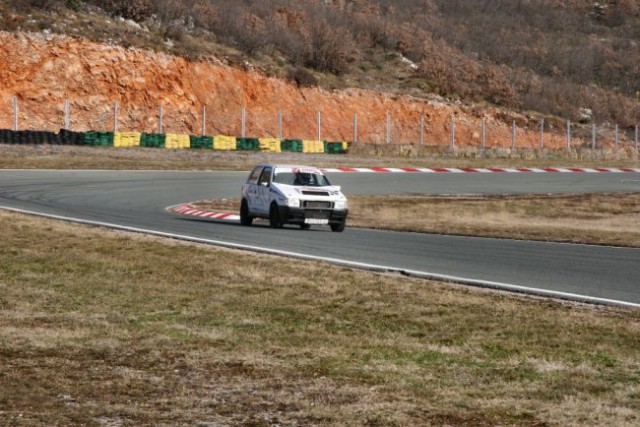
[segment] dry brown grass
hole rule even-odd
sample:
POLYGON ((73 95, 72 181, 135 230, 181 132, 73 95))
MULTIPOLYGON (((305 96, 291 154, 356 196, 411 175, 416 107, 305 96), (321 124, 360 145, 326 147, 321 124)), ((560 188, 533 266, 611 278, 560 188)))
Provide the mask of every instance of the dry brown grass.
MULTIPOLYGON (((349 201, 350 210, 348 226, 404 231, 564 242, 640 247, 640 193, 616 194, 598 194, 507 196, 350 196, 349 201)), ((237 213, 239 209, 239 199, 201 201, 194 204, 204 209, 237 213)))
POLYGON ((618 194, 599 194, 557 195, 451 197, 439 196, 389 196, 355 197, 350 198, 351 215, 349 221, 350 226, 450 234, 582 243, 640 247, 640 193, 618 194))
POLYGON ((16 168, 27 169, 99 169, 122 170, 126 169, 187 170, 249 170, 258 162, 286 162, 310 164, 320 167, 640 167, 640 161, 629 158, 623 159, 615 157, 599 158, 562 156, 562 152, 545 152, 528 157, 524 155, 513 156, 505 153, 484 157, 475 149, 461 149, 454 153, 448 153, 446 147, 423 147, 392 145, 388 146, 359 144, 347 155, 333 155, 292 153, 230 152, 207 150, 169 150, 153 148, 112 148, 46 145, 14 145, 0 144, 0 169, 16 168))
POLYGON ((591 307, 344 269, 313 262, 290 262, 273 257, 194 245, 0 212, 0 425, 232 425, 255 426, 282 425, 533 425, 636 425, 640 420, 640 387, 638 341, 640 318, 637 310, 591 307))

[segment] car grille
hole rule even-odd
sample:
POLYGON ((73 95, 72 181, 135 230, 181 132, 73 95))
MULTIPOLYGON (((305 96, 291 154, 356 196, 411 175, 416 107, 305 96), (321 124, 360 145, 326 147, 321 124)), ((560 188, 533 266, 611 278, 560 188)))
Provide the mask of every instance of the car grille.
POLYGON ((325 209, 329 209, 332 207, 332 203, 328 201, 304 201, 304 207, 308 208, 325 209))
POLYGON ((305 212, 305 216, 306 218, 319 219, 329 219, 330 213, 329 211, 319 210, 306 210, 305 212))
POLYGON ((319 196, 329 196, 329 192, 323 191, 316 191, 302 190, 302 194, 304 195, 319 196))

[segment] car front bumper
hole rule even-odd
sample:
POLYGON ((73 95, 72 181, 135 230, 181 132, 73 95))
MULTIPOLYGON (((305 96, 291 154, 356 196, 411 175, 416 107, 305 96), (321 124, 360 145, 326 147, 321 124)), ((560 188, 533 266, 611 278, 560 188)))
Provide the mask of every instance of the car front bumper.
POLYGON ((322 209, 296 208, 285 206, 279 206, 279 211, 280 217, 283 223, 298 224, 310 223, 306 220, 310 220, 313 223, 325 223, 322 221, 326 220, 328 224, 337 224, 345 222, 348 215, 348 209, 344 210, 322 209))

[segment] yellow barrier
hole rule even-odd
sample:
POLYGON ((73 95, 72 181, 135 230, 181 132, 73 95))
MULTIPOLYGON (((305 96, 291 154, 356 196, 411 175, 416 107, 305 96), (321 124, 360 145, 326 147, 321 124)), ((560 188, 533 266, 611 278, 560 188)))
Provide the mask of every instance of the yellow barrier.
POLYGON ((259 139, 260 149, 261 151, 276 152, 281 152, 281 143, 279 139, 275 138, 261 138, 259 139))
POLYGON ((307 140, 303 140, 303 153, 324 153, 324 142, 322 141, 307 140))
POLYGON ((137 132, 116 132, 114 135, 114 147, 140 147, 141 133, 137 132))
POLYGON ((219 136, 214 136, 213 148, 216 150, 236 150, 236 138, 231 136, 217 135, 219 136))
POLYGON ((189 135, 173 134, 166 134, 165 145, 165 149, 179 149, 190 148, 190 140, 189 135))

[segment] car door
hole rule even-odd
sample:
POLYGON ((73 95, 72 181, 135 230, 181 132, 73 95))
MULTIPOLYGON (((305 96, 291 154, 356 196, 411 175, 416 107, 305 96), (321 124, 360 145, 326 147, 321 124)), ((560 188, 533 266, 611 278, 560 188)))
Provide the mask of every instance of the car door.
POLYGON ((257 201, 258 197, 258 186, 257 182, 261 175, 263 168, 262 166, 256 166, 250 174, 246 182, 243 186, 242 191, 242 196, 246 199, 249 206, 249 210, 254 213, 256 212, 257 201))
POLYGON ((255 211, 264 214, 268 214, 271 200, 270 197, 270 188, 271 182, 272 168, 271 166, 267 166, 263 169, 256 186, 255 211))

